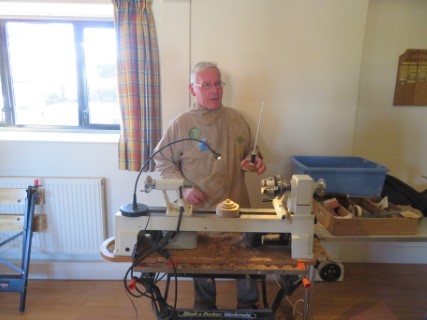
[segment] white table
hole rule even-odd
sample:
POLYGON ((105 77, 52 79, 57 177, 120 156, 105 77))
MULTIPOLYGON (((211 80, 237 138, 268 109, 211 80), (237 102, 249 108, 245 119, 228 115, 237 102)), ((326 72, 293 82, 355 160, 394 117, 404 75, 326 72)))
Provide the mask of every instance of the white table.
POLYGON ((376 235, 354 236, 334 236, 321 224, 317 223, 315 227, 315 234, 331 258, 341 262, 384 263, 427 263, 427 219, 425 216, 420 222, 417 229, 417 233, 413 235, 376 235))

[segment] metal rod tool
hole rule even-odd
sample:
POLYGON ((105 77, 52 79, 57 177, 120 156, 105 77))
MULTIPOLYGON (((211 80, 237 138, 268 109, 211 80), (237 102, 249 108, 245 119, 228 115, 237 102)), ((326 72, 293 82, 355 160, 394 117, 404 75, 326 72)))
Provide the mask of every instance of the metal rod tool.
POLYGON ((255 164, 256 160, 257 150, 257 144, 260 127, 261 123, 264 106, 264 102, 263 100, 262 104, 258 121, 258 124, 255 139, 254 146, 253 150, 251 154, 251 158, 250 162, 253 164, 255 164))

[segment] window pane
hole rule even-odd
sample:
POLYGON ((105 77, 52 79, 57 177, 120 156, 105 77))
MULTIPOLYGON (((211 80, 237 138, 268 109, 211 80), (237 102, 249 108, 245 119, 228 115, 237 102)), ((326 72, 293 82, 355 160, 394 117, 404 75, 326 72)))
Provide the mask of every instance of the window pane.
POLYGON ((9 52, 16 107, 16 124, 65 125, 78 126, 78 108, 76 70, 76 61, 74 43, 74 33, 72 24, 52 23, 32 23, 10 22, 6 25, 9 44, 9 52))
POLYGON ((90 118, 89 121, 92 124, 120 124, 120 118, 117 83, 116 62, 116 55, 115 32, 113 28, 85 28, 84 33, 84 49, 85 54, 87 83, 89 92, 89 101, 88 105, 90 118))

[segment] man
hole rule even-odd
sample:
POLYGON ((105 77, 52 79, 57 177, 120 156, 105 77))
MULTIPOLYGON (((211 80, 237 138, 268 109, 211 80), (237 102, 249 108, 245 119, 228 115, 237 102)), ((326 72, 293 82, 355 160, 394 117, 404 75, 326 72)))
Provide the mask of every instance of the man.
MULTIPOLYGON (((239 112, 235 110, 222 105, 222 100, 224 84, 221 78, 221 73, 216 64, 209 62, 199 62, 192 70, 189 89, 195 101, 192 107, 172 120, 156 150, 176 140, 186 138, 194 138, 204 141, 217 152, 221 153, 222 157, 219 161, 215 160, 208 148, 202 143, 194 141, 185 141, 174 144, 160 152, 154 157, 156 168, 163 178, 180 178, 191 182, 193 187, 184 190, 183 195, 185 200, 196 208, 215 208, 217 204, 228 198, 243 207, 250 207, 249 197, 244 178, 245 171, 243 169, 247 167, 250 161, 250 156, 254 146, 254 138, 247 123, 239 112)), ((195 298, 194 308, 199 309, 216 309, 216 291, 214 279, 194 278, 195 298)), ((241 279, 237 281, 238 308, 253 308, 258 301, 258 290, 256 281, 252 279, 241 279)), ((259 174, 265 173, 266 166, 261 156, 257 154, 253 170, 259 174)))

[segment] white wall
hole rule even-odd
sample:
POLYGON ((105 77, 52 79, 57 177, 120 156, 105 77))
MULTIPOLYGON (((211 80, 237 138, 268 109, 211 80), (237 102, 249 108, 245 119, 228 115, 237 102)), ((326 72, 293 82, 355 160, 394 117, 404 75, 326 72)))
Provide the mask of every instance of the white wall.
MULTIPOLYGON (((265 104, 259 144, 269 165, 265 176, 281 174, 288 178, 292 175, 288 157, 295 154, 318 155, 352 155, 353 135, 357 103, 358 85, 368 1, 291 1, 275 0, 267 2, 256 0, 208 0, 184 1, 163 1, 163 7, 173 7, 179 13, 166 19, 162 37, 169 46, 162 53, 162 63, 174 63, 181 70, 183 65, 189 69, 200 60, 215 60, 222 69, 225 86, 223 103, 237 109, 243 113, 251 126, 255 131, 262 100, 265 104), (171 33, 175 37, 173 42, 169 40, 171 33), (176 28, 182 32, 176 35, 176 28), (184 54, 189 54, 186 60, 184 54), (177 58, 183 58, 177 63, 177 58)), ((171 73, 175 81, 164 84, 163 119, 164 128, 171 118, 188 107, 188 72, 176 78, 175 68, 165 68, 162 75, 166 82, 171 73), (177 94, 169 96, 172 91, 177 94)), ((262 206, 259 184, 260 176, 248 175, 248 180, 253 206, 262 206)))
POLYGON ((427 188, 427 180, 420 175, 427 175, 427 150, 426 146, 427 136, 427 106, 421 107, 393 107, 393 98, 399 57, 408 49, 427 49, 427 2, 422 0, 401 1, 397 0, 370 0, 369 11, 366 27, 363 60, 360 82, 360 90, 353 153, 362 156, 372 159, 385 165, 390 169, 390 173, 408 183, 420 191, 427 188))

